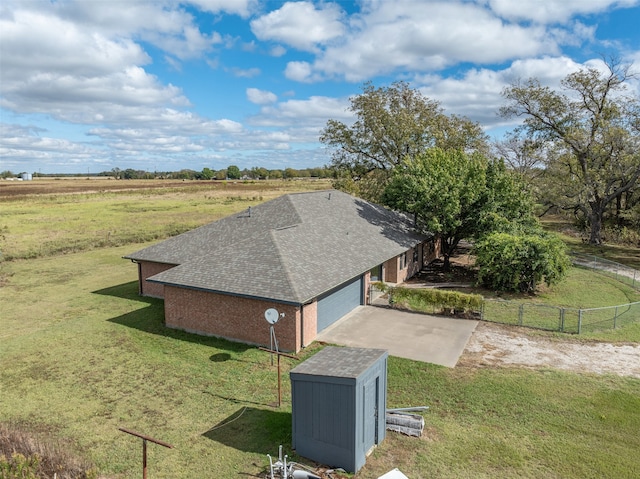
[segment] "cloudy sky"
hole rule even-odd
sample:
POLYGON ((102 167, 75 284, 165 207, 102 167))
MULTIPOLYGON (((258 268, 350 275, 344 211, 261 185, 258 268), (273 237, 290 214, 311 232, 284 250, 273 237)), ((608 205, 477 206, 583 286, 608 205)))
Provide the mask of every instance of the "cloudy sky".
POLYGON ((640 66, 640 0, 358 0, 281 2, 274 0, 2 0, 0 7, 0 171, 56 173, 95 173, 115 168, 160 171, 228 167, 304 168, 328 164, 331 156, 318 142, 319 133, 329 118, 350 122, 348 97, 361 92, 365 81, 380 87, 402 79, 440 103, 448 113, 462 114, 480 123, 496 138, 514 125, 505 124, 495 113, 503 103, 500 90, 518 78, 536 77, 545 84, 557 86, 561 78, 584 65, 598 66, 604 54, 640 66))

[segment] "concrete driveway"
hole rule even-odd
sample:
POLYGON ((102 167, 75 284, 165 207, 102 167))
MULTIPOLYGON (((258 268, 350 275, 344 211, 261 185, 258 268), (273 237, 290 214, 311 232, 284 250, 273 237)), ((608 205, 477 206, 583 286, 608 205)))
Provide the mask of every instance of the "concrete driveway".
POLYGON ((386 349, 390 355, 451 367, 455 366, 467 343, 479 321, 438 317, 373 306, 360 306, 318 335, 315 340, 343 346, 386 349))

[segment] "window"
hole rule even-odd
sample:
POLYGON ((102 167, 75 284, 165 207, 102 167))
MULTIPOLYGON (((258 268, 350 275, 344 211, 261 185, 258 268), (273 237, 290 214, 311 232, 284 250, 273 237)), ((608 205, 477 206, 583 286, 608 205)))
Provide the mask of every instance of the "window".
POLYGON ((373 281, 382 281, 382 265, 379 265, 370 270, 370 276, 371 274, 370 280, 373 281))
POLYGON ((407 257, 406 252, 401 255, 400 256, 400 270, 405 269, 407 266, 407 257))

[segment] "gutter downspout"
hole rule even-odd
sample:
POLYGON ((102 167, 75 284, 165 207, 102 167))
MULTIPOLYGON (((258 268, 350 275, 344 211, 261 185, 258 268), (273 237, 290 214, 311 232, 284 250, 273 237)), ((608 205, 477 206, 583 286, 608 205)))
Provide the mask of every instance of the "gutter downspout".
POLYGON ((302 348, 306 348, 304 336, 304 305, 302 304, 300 305, 301 317, 301 346, 302 348))
POLYGON ((143 296, 142 283, 143 283, 142 276, 142 269, 141 264, 140 262, 133 259, 131 259, 131 262, 136 264, 137 265, 138 273, 138 292, 139 296, 143 296))

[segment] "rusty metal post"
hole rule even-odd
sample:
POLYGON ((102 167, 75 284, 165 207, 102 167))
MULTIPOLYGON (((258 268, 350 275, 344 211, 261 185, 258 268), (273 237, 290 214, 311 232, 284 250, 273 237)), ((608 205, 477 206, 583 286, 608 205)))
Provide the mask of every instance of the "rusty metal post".
POLYGON ((281 407, 282 394, 281 389, 281 371, 280 360, 280 356, 278 353, 277 358, 277 365, 278 385, 278 407, 281 407))
POLYGON ((281 374, 280 357, 283 356, 296 360, 299 360, 299 358, 293 355, 291 355, 270 349, 265 348, 263 347, 259 347, 260 350, 268 352, 272 354, 277 354, 277 368, 278 390, 278 407, 282 406, 281 405, 281 395, 282 397, 281 388, 281 374))
POLYGON ((147 479, 147 443, 146 439, 143 439, 143 479, 147 479))
POLYGON ((143 434, 135 432, 131 430, 123 428, 119 428, 120 431, 134 436, 143 439, 143 479, 147 479, 147 441, 150 441, 161 446, 172 449, 173 447, 172 445, 162 441, 155 439, 143 434))

